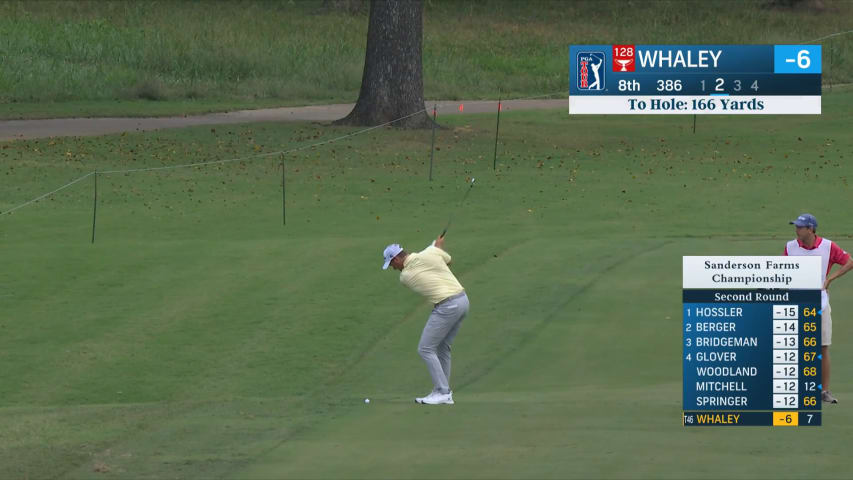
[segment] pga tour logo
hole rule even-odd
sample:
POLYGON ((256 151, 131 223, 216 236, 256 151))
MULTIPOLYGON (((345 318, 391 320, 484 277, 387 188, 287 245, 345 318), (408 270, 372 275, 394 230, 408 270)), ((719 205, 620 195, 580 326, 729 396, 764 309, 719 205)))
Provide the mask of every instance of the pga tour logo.
POLYGON ((578 74, 577 81, 577 86, 579 90, 594 91, 603 90, 605 83, 605 68, 602 68, 606 59, 605 53, 600 51, 592 52, 579 52, 577 55, 577 70, 578 74))

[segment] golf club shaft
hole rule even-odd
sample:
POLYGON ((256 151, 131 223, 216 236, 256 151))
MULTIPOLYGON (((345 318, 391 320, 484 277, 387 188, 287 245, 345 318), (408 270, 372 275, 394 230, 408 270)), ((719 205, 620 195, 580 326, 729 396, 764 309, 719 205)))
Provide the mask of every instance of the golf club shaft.
MULTIPOLYGON (((457 207, 457 209, 461 207, 464 203, 473 187, 475 179, 472 178, 471 182, 468 189, 466 191, 461 202, 457 207)), ((442 232, 439 238, 443 238, 446 234, 450 227, 452 222, 454 211, 450 215, 446 226, 442 232)))

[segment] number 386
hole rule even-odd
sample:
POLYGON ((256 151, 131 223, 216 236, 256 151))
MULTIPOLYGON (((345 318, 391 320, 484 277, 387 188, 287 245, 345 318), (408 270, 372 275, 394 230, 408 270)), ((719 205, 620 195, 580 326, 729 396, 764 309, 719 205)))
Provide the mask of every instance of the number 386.
POLYGON ((682 84, 681 80, 657 80, 657 91, 682 91, 682 84))

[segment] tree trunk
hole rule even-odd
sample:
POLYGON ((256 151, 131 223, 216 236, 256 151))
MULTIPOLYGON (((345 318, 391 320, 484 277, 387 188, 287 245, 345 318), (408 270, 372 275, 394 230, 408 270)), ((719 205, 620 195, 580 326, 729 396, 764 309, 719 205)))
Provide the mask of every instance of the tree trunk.
POLYGON ((334 123, 350 125, 372 126, 386 123, 404 117, 409 117, 393 123, 393 126, 404 128, 430 128, 433 122, 426 112, 415 113, 424 109, 422 66, 422 42, 423 8, 422 0, 371 0, 364 71, 359 96, 354 109, 344 118, 334 123))

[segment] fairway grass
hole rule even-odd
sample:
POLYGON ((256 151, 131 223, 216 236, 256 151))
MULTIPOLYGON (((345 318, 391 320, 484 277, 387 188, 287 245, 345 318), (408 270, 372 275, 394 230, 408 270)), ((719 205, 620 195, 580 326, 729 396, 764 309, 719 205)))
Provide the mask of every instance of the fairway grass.
MULTIPOLYGON (((681 255, 778 255, 793 233, 788 221, 805 210, 818 216, 821 234, 853 249, 853 229, 848 218, 853 91, 824 94, 822 116, 699 117, 694 135, 691 116, 569 116, 566 111, 503 112, 497 171, 492 171, 493 115, 438 118, 449 128, 437 131, 434 181, 428 182, 430 132, 381 129, 286 156, 287 226, 283 226, 278 155, 210 166, 129 174, 99 175, 96 242, 91 244, 93 178, 89 178, 47 199, 0 218, 0 478, 421 478, 439 475, 448 478, 759 478, 843 477, 848 473, 853 332, 843 319, 853 311, 853 282, 845 278, 831 286, 835 324, 832 389, 842 403, 826 407, 820 428, 684 429, 681 423, 681 255), (415 406, 413 398, 428 392, 431 383, 415 347, 430 306, 400 285, 396 272, 381 271, 381 250, 393 241, 415 251, 426 246, 440 232, 471 176, 478 180, 446 239, 454 269, 472 302, 454 347, 454 407, 415 406)), ((99 137, 0 142, 0 212, 92 171, 164 166, 269 153, 330 139, 355 130, 309 124, 258 124, 191 128, 99 137)))

